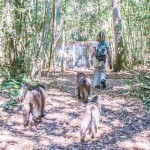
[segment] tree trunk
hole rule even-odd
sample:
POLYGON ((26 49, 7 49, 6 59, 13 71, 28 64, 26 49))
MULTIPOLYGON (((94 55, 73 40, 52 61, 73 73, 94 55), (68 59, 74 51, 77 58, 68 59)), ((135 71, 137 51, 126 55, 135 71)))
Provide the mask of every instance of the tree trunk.
POLYGON ((14 57, 13 55, 14 47, 14 43, 13 39, 11 35, 12 35, 12 29, 11 14, 11 0, 5 0, 4 2, 6 10, 6 22, 5 20, 6 25, 9 30, 8 31, 9 34, 6 34, 6 37, 5 37, 7 40, 5 44, 5 58, 8 58, 9 64, 11 68, 12 66, 13 61, 14 57), (8 57, 7 56, 8 54, 8 57))
POLYGON ((114 32, 114 36, 115 50, 115 54, 114 67, 114 71, 121 71, 119 70, 123 69, 123 49, 124 51, 122 36, 122 32, 121 34, 122 28, 121 16, 120 7, 120 0, 113 0, 112 2, 113 12, 113 16, 114 32))
MULTIPOLYGON (((61 72, 63 76, 64 70, 64 59, 65 59, 64 55, 65 43, 65 30, 63 26, 62 37, 62 44, 61 57, 61 72)), ((65 25, 65 20, 64 22, 64 27, 65 25)))
POLYGON ((53 70, 55 70, 55 63, 54 65, 55 61, 54 63, 55 59, 54 61, 55 54, 55 50, 54 50, 56 45, 56 41, 55 37, 56 33, 56 0, 53 0, 52 7, 52 38, 50 48, 50 53, 49 57, 50 55, 49 60, 50 58, 49 63, 49 72, 51 68, 51 64, 53 60, 53 70))

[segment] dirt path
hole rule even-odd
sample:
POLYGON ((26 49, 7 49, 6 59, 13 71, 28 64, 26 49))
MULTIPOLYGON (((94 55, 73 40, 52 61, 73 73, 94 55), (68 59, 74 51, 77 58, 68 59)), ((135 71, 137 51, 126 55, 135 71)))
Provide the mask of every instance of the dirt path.
MULTIPOLYGON (((64 78, 61 78, 60 74, 56 74, 56 76, 51 76, 47 83, 43 76, 42 82, 46 85, 47 89, 46 115, 42 123, 37 126, 31 126, 24 128, 22 124, 22 116, 21 112, 19 108, 14 111, 6 112, 0 107, 0 150, 59 150, 63 149, 68 150, 150 150, 150 114, 140 100, 135 98, 131 98, 128 94, 129 86, 125 85, 124 78, 130 78, 134 80, 134 76, 124 72, 123 74, 117 74, 109 73, 107 83, 108 85, 106 90, 98 89, 100 90, 92 90, 92 96, 96 94, 101 95, 103 103, 102 105, 101 124, 99 133, 99 137, 96 142, 96 140, 90 140, 86 142, 81 143, 79 134, 80 132, 80 123, 83 116, 84 110, 84 104, 79 101, 75 96, 76 71, 71 71, 66 74, 64 78)), ((92 80, 92 72, 87 70, 87 73, 92 80)))

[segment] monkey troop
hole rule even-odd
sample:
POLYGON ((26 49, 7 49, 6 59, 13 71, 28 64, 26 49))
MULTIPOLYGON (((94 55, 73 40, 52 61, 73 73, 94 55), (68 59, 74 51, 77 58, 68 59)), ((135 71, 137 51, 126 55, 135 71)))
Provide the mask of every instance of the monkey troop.
MULTIPOLYGON (((82 72, 77 72, 77 82, 78 98, 82 98, 87 103, 85 107, 85 114, 81 123, 81 127, 80 134, 81 141, 84 141, 87 134, 88 134, 93 138, 95 137, 98 131, 99 125, 100 122, 99 122, 101 110, 101 97, 96 95, 90 100, 88 100, 88 98, 90 94, 90 85, 91 87, 90 79, 82 72)), ((21 102, 23 102, 23 110, 22 108, 23 114, 23 122, 24 126, 28 126, 30 118, 30 115, 32 115, 32 119, 36 124, 41 122, 43 120, 40 118, 44 117, 45 102, 46 96, 46 92, 45 87, 41 85, 33 86, 29 83, 27 82, 22 85, 22 86, 19 93, 18 100, 21 102)))
POLYGON ((36 123, 40 123, 42 121, 41 118, 44 117, 45 98, 46 96, 45 87, 41 85, 38 85, 34 87, 29 83, 24 83, 26 84, 23 84, 20 90, 18 99, 19 99, 20 102, 23 102, 23 116, 24 126, 28 126, 30 115, 31 113, 33 121, 36 123))
POLYGON ((101 97, 99 96, 94 96, 91 101, 89 101, 85 107, 85 114, 81 123, 81 129, 80 133, 81 141, 84 141, 86 134, 90 134, 91 138, 94 138, 98 130, 99 124, 100 115, 101 109, 101 97))
POLYGON ((91 87, 90 79, 82 72, 77 72, 77 86, 78 96, 79 100, 80 98, 84 100, 85 101, 87 101, 90 94, 90 85, 91 87))

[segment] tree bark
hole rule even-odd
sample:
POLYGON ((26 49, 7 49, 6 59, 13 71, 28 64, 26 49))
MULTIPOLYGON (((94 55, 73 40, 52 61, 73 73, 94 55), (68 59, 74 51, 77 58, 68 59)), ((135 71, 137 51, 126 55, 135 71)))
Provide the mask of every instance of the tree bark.
POLYGON ((115 50, 115 54, 114 67, 114 71, 121 71, 119 70, 123 69, 123 55, 124 49, 123 45, 122 32, 121 34, 122 30, 122 23, 121 19, 120 4, 120 0, 113 0, 112 2, 113 14, 113 18, 114 32, 114 36, 115 50))
POLYGON ((8 33, 10 34, 6 35, 5 39, 6 37, 7 41, 5 45, 5 54, 6 56, 4 57, 9 59, 8 62, 9 60, 9 65, 12 66, 13 58, 14 58, 13 55, 14 47, 14 43, 13 39, 11 35, 12 35, 12 29, 11 14, 11 0, 5 0, 4 2, 6 10, 6 20, 5 22, 8 29, 8 33), (8 58, 7 56, 8 54, 8 58))
MULTIPOLYGON (((62 37, 62 44, 61 57, 61 72, 63 76, 64 70, 64 61, 65 57, 64 56, 65 42, 65 29, 63 26, 62 37)), ((64 22, 64 26, 65 26, 65 20, 64 22)))

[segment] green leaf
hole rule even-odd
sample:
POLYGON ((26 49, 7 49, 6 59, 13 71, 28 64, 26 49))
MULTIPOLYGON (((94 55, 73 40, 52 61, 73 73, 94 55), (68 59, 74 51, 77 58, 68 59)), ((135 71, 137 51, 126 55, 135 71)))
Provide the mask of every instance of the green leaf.
POLYGON ((6 102, 2 104, 3 109, 8 110, 9 108, 9 104, 10 103, 6 102))

